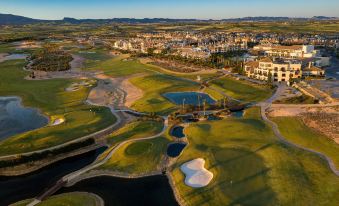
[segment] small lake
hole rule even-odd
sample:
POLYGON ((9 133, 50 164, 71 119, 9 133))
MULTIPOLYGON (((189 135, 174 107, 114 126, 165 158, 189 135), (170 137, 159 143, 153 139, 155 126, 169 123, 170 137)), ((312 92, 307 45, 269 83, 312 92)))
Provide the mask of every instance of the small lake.
POLYGON ((39 170, 28 174, 15 177, 10 177, 0 176, 0 206, 6 206, 24 199, 33 198, 41 193, 48 187, 52 186, 56 182, 62 177, 68 174, 78 170, 88 165, 94 161, 97 157, 100 154, 107 148, 103 147, 96 150, 62 160, 45 167, 39 170))
POLYGON ((0 62, 3 62, 9 60, 13 60, 26 59, 28 55, 26 54, 9 54, 11 55, 2 56, 2 58, 0 58, 0 62))
POLYGON ((121 178, 108 176, 101 176, 83 180, 68 188, 66 187, 58 191, 58 194, 63 193, 79 191, 93 193, 101 197, 104 201, 106 206, 158 206, 162 205, 167 206, 178 206, 168 179, 165 175, 161 175, 132 179, 121 178))
POLYGON ((193 105, 197 106, 200 104, 202 107, 204 100, 206 103, 207 104, 215 104, 216 102, 215 100, 211 98, 208 94, 196 92, 169 92, 171 93, 166 93, 162 95, 165 97, 175 104, 180 105, 184 104, 183 103, 187 105, 193 105))
POLYGON ((171 143, 173 144, 169 144, 167 150, 167 155, 170 157, 175 158, 173 157, 178 157, 186 146, 186 144, 184 143, 171 143))
POLYGON ((242 118, 244 115, 244 110, 240 110, 242 111, 236 111, 231 113, 231 116, 238 118, 242 118))
POLYGON ((22 106, 20 98, 16 97, 0 97, 0 141, 17 134, 40 128, 48 124, 48 120, 45 116, 41 115, 37 109, 27 108, 22 106))
POLYGON ((185 135, 183 131, 184 131, 184 127, 180 126, 175 126, 171 131, 171 135, 177 138, 181 138, 185 137, 185 135))

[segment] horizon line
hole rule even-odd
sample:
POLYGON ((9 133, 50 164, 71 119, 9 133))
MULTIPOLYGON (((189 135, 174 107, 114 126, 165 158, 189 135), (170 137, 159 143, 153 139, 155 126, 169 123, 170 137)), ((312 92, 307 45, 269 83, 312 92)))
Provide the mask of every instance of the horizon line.
POLYGON ((217 21, 224 20, 238 19, 247 18, 256 18, 260 17, 277 18, 283 18, 300 19, 304 18, 305 19, 309 19, 315 17, 320 17, 335 18, 339 18, 339 16, 331 16, 319 15, 315 15, 311 17, 303 16, 251 16, 233 17, 216 19, 216 18, 182 18, 162 17, 138 17, 140 18, 132 17, 116 17, 96 18, 78 18, 69 16, 65 16, 60 19, 51 19, 45 18, 47 19, 40 18, 36 18, 23 15, 19 14, 9 13, 1 13, 0 11, 0 14, 7 15, 12 15, 17 16, 34 19, 35 20, 43 20, 58 21, 62 20, 66 18, 70 18, 78 20, 87 20, 85 19, 92 20, 97 20, 116 19, 162 19, 166 19, 177 20, 175 19, 182 20, 202 20, 206 21, 211 20, 217 21))

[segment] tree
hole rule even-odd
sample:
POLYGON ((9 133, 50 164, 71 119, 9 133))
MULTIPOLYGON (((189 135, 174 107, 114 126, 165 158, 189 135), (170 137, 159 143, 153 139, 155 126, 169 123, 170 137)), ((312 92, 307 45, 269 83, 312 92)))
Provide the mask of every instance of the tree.
POLYGON ((268 75, 267 84, 270 85, 271 85, 273 81, 272 76, 271 70, 270 72, 269 70, 268 75))

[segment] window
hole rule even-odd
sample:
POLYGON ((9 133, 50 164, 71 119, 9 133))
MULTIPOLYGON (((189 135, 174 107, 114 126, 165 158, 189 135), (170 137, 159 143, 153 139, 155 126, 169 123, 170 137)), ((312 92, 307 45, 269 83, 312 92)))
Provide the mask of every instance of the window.
POLYGON ((286 77, 286 76, 285 72, 283 75, 282 73, 282 77, 286 77))

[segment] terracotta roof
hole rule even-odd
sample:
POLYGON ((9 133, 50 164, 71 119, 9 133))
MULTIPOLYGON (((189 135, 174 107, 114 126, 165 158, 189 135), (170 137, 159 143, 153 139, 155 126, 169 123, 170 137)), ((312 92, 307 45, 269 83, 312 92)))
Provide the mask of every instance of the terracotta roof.
POLYGON ((324 70, 318 67, 314 66, 308 67, 308 66, 304 68, 303 71, 320 71, 318 72, 324 71, 324 70))
POLYGON ((260 60, 259 61, 259 62, 272 63, 273 63, 272 59, 268 57, 266 57, 260 60))
POLYGON ((249 61, 251 62, 247 62, 245 65, 245 66, 249 66, 250 67, 255 68, 259 67, 259 62, 257 61, 249 61))

